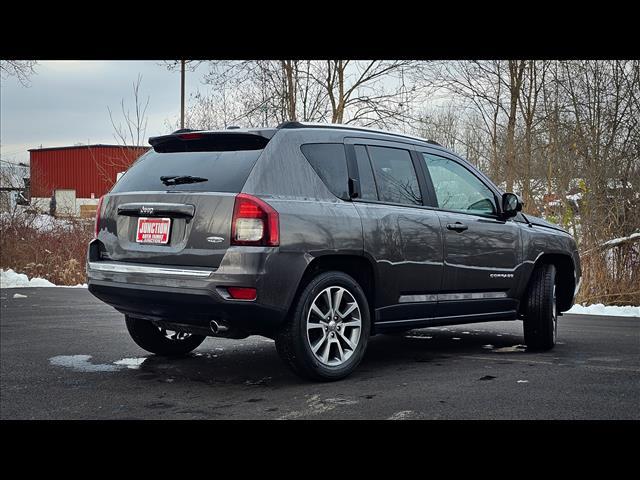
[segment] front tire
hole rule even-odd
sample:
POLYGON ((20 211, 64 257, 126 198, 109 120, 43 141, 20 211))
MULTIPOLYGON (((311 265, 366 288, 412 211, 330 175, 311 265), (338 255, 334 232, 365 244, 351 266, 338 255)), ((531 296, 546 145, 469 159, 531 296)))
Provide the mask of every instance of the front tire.
POLYGON ((365 353, 370 332, 370 317, 367 299, 360 285, 351 277, 343 272, 329 271, 320 274, 311 280, 299 296, 293 308, 292 315, 276 337, 276 349, 283 360, 297 375, 311 380, 332 381, 346 377, 359 365, 365 353))
POLYGON ((187 354, 196 348, 205 340, 205 336, 176 331, 172 331, 164 329, 155 325, 150 321, 125 315, 125 322, 128 331, 135 343, 143 349, 155 354, 165 356, 179 356, 187 354))
POLYGON ((544 264, 537 267, 532 275, 527 298, 526 315, 524 321, 524 337, 525 343, 529 349, 542 351, 551 349, 556 345, 557 331, 556 273, 555 265, 544 264))

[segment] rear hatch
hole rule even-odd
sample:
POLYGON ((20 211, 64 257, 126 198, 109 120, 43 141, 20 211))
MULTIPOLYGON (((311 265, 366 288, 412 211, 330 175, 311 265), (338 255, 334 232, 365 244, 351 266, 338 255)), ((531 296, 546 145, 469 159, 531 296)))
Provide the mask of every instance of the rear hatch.
POLYGON ((104 260, 178 266, 218 267, 230 243, 231 224, 236 194, 240 192, 250 172, 273 134, 272 130, 236 131, 217 132, 190 132, 150 138, 150 144, 155 147, 137 160, 103 199, 102 210, 98 223, 99 257, 104 260))

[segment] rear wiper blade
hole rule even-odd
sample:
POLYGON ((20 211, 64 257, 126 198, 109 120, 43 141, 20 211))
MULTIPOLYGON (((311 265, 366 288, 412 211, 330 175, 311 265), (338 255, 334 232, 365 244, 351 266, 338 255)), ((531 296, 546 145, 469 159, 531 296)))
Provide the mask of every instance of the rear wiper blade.
POLYGON ((160 179, 165 185, 174 185, 196 183, 209 181, 207 178, 187 175, 181 176, 161 176, 160 179))

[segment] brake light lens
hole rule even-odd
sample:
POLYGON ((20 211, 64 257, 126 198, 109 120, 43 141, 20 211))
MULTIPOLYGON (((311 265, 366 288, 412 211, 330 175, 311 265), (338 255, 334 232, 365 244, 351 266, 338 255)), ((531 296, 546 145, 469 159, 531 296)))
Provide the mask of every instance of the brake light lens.
POLYGON ((101 218, 101 213, 104 196, 100 196, 97 206, 96 212, 95 223, 94 234, 94 238, 98 238, 100 220, 101 218))
POLYGON ((184 134, 179 134, 177 135, 179 139, 186 140, 194 140, 202 138, 204 136, 200 133, 182 133, 184 134))
POLYGON ((248 194, 241 193, 236 196, 232 220, 231 245, 252 245, 275 246, 279 246, 279 217, 278 212, 265 202, 248 194))

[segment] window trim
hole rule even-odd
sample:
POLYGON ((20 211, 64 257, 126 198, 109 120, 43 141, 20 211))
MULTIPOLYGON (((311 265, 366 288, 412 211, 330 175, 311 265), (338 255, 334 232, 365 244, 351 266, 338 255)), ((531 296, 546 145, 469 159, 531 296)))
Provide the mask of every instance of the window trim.
POLYGON ((458 158, 446 152, 442 152, 425 148, 420 148, 415 150, 420 159, 422 167, 433 192, 434 198, 433 208, 439 211, 459 214, 470 215, 485 218, 495 219, 503 221, 501 204, 500 200, 501 196, 496 190, 497 190, 483 175, 481 176, 475 171, 458 158), (423 154, 431 155, 443 158, 454 162, 466 170, 472 175, 493 194, 496 210, 495 214, 484 214, 477 212, 440 208, 435 195, 435 187, 425 160, 423 154))
POLYGON ((376 182, 368 152, 366 149, 366 145, 358 144, 345 143, 345 147, 347 155, 347 162, 349 175, 349 179, 357 180, 356 187, 357 196, 351 198, 352 201, 369 202, 379 202, 379 195, 376 182), (356 145, 365 147, 365 152, 367 156, 367 161, 369 164, 374 183, 374 188, 376 196, 376 200, 366 199, 362 199, 362 182, 358 165, 357 156, 355 150, 356 145))
POLYGON ((383 140, 372 139, 364 137, 345 137, 344 141, 346 149, 348 166, 352 169, 354 176, 358 181, 359 186, 361 181, 357 165, 357 160, 355 152, 355 146, 360 145, 364 146, 366 151, 373 175, 376 190, 377 200, 364 199, 360 198, 361 190, 358 191, 358 197, 351 200, 355 202, 366 203, 414 208, 423 208, 429 206, 425 202, 430 193, 427 181, 415 153, 416 146, 412 144, 399 142, 394 142, 383 140), (416 176, 421 196, 421 204, 412 204, 389 202, 380 199, 377 176, 373 167, 369 146, 385 147, 408 151, 416 176))

